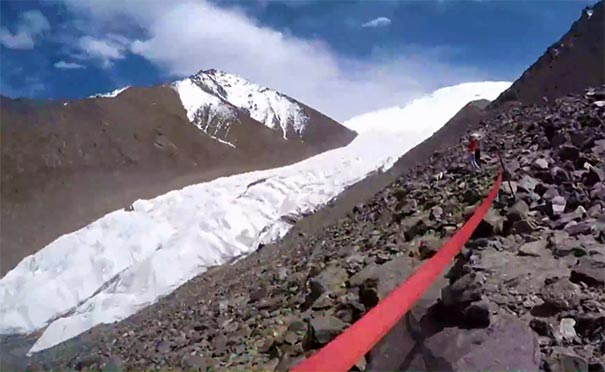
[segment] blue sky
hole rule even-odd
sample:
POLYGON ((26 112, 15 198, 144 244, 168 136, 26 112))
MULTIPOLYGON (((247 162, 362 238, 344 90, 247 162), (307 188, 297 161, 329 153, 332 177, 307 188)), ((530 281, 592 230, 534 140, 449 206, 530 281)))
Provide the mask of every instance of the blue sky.
POLYGON ((0 92, 5 95, 55 99, 78 98, 128 85, 151 85, 171 81, 202 69, 215 68, 239 74, 255 82, 281 90, 339 119, 345 119, 355 114, 400 103, 409 98, 445 85, 482 80, 514 80, 551 44, 560 38, 580 15, 583 8, 595 1, 455 1, 451 0, 385 1, 276 0, 268 1, 138 0, 133 2, 107 0, 3 1, 0 13, 0 92))

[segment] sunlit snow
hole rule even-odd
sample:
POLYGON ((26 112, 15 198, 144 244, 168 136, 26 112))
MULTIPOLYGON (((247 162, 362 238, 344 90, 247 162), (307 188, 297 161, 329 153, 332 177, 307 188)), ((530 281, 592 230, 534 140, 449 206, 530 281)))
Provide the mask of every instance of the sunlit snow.
POLYGON ((391 167, 399 156, 432 134, 469 101, 477 98, 494 99, 511 84, 502 82, 464 84, 439 90, 433 94, 413 101, 401 108, 390 108, 355 118, 344 124, 361 133, 349 146, 323 153, 290 166, 227 177, 173 191, 153 199, 135 201, 133 211, 118 210, 75 232, 62 236, 35 254, 27 257, 0 280, 0 334, 28 333, 48 326, 29 352, 43 350, 79 334, 98 324, 121 320, 152 303, 208 268, 254 251, 260 242, 273 241, 283 236, 291 226, 288 221, 315 210, 373 171, 391 167))
POLYGON ((281 131, 284 139, 289 139, 288 135, 302 135, 309 119, 299 103, 273 90, 253 84, 238 76, 213 70, 208 72, 202 72, 177 82, 172 85, 177 92, 186 111, 189 120, 200 129, 217 141, 235 147, 233 143, 226 140, 228 133, 233 122, 238 120, 236 110, 247 112, 250 117, 270 128, 281 131))
POLYGON ((173 86, 180 98, 182 104, 186 111, 188 120, 212 138, 224 144, 235 147, 233 143, 227 141, 219 137, 218 131, 225 129, 225 137, 229 133, 231 121, 236 120, 235 108, 218 97, 203 90, 199 87, 200 82, 193 79, 189 78, 174 83, 173 86), (203 113, 205 114, 203 118, 198 117, 203 113), (209 127, 211 123, 214 127, 209 127))
POLYGON ((120 88, 113 91, 107 93, 103 93, 97 94, 90 96, 90 98, 112 98, 116 97, 121 93, 127 89, 131 87, 129 86, 125 86, 127 87, 120 88))
POLYGON ((229 74, 221 71, 213 70, 205 72, 201 72, 185 80, 193 80, 200 84, 200 89, 205 89, 223 101, 248 112, 250 117, 270 128, 282 130, 283 138, 288 138, 288 135, 302 135, 309 119, 303 110, 302 106, 294 100, 271 89, 259 86, 233 74, 229 74))

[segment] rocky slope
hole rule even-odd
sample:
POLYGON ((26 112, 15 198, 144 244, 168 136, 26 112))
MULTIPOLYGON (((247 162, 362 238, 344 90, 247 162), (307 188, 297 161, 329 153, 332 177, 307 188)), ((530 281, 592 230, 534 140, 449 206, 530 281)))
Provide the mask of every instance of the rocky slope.
POLYGON ((439 149, 430 158, 328 228, 303 236, 292 234, 282 242, 265 248, 230 267, 219 267, 201 275, 155 305, 114 326, 97 327, 87 334, 36 356, 31 366, 42 368, 100 368, 112 364, 130 369, 155 368, 255 367, 284 369, 323 345, 365 313, 434 252, 460 226, 491 185, 498 164, 495 154, 503 155, 515 197, 504 182, 498 199, 446 276, 393 332, 358 365, 378 370, 409 369, 492 369, 599 370, 604 369, 605 274, 605 86, 581 96, 563 98, 549 107, 514 107, 482 122, 488 165, 484 173, 472 174, 465 169, 461 149, 456 145, 439 149), (395 350, 389 336, 399 339, 395 350))
POLYGON ((570 93, 581 93, 587 86, 599 86, 605 83, 605 61, 604 4, 602 0, 593 6, 586 8, 579 19, 573 24, 568 32, 558 41, 549 47, 546 51, 531 67, 527 69, 519 79, 491 105, 495 107, 500 106, 509 101, 518 101, 524 104, 537 104, 547 102, 570 93))
MULTIPOLYGON (((211 117, 206 114, 218 106, 210 107, 207 100, 199 97, 204 91, 196 84, 193 95, 179 90, 178 84, 146 88, 129 88, 87 99, 68 102, 41 102, 0 97, 0 117, 2 124, 1 150, 1 236, 2 256, 0 275, 4 274, 26 256, 35 252, 63 234, 79 229, 107 213, 127 206, 138 198, 150 198, 177 188, 227 175, 290 164, 321 152, 348 144, 355 137, 354 133, 327 117, 277 92, 251 84, 238 77, 222 73, 222 78, 232 77, 241 85, 257 87, 247 94, 259 102, 265 102, 267 116, 263 122, 258 121, 248 108, 236 106, 227 101, 230 97, 204 93, 220 104, 219 112, 211 117), (294 111, 300 115, 297 127, 292 126, 295 121, 283 107, 294 111), (224 124, 225 132, 219 132, 218 123, 224 124), (267 99, 267 95, 280 98, 276 101, 267 99)), ((219 91, 231 89, 222 81, 214 88, 219 91)))

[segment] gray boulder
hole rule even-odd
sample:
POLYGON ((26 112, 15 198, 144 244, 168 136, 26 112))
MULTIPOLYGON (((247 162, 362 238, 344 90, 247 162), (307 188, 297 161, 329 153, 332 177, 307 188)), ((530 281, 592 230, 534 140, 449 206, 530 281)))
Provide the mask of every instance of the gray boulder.
POLYGON ((383 299, 397 286, 413 273, 415 268, 416 263, 412 258, 405 256, 398 256, 392 260, 381 265, 373 264, 369 265, 364 269, 350 278, 349 282, 350 286, 356 286, 361 288, 361 290, 374 290, 379 300, 383 299))
POLYGON ((207 362, 205 358, 199 355, 188 355, 183 356, 181 363, 182 367, 186 370, 191 371, 207 371, 207 362))
POLYGON ((572 221, 566 225, 564 229, 567 232, 572 236, 583 234, 582 235, 590 234, 592 230, 592 224, 588 221, 584 221, 578 222, 572 221))
POLYGON ((558 154, 561 160, 565 161, 566 160, 574 161, 577 160, 580 154, 580 150, 575 146, 571 145, 564 145, 559 149, 558 154))
POLYGON ((518 190, 520 190, 530 193, 528 192, 533 192, 536 186, 537 185, 541 183, 540 181, 528 175, 524 175, 518 183, 518 187, 517 185, 518 190))
POLYGON ((538 158, 540 159, 536 159, 532 165, 535 168, 545 170, 543 169, 548 169, 549 164, 547 160, 543 158, 538 158))
POLYGON ((570 280, 574 282, 583 282, 588 285, 596 286, 605 284, 605 258, 601 256, 596 255, 589 257, 581 257, 577 265, 573 268, 570 280))
POLYGON ((452 284, 442 289, 441 299, 446 306, 455 305, 464 305, 474 301, 480 300, 483 292, 483 287, 479 277, 473 272, 472 272, 461 277, 452 284))
POLYGON ((310 321, 310 328, 312 340, 318 345, 325 345, 340 333, 347 325, 339 319, 335 317, 328 315, 314 317, 310 321))
POLYGON ((305 299, 305 302, 302 306, 304 310, 312 306, 321 308, 323 306, 314 304, 322 298, 324 305, 328 299, 326 295, 331 294, 337 295, 345 291, 345 283, 348 278, 348 274, 343 268, 335 266, 329 266, 309 281, 309 290, 305 299))
POLYGON ((555 372, 567 372, 571 371, 580 372, 588 372, 589 370, 587 361, 582 357, 578 355, 571 350, 561 348, 561 349, 556 350, 549 356, 545 358, 546 365, 548 366, 548 370, 555 372))
POLYGON ((503 232, 505 217, 499 214, 497 210, 490 208, 480 223, 475 230, 473 234, 473 238, 478 238, 489 237, 500 234, 503 232))
POLYGON ((530 209, 528 204, 522 200, 518 200, 507 210, 506 217, 507 221, 512 223, 518 221, 527 219, 529 214, 530 209))
POLYGON ((559 310, 565 310, 572 309, 578 306, 583 298, 580 287, 566 279, 560 279, 544 286, 541 290, 540 294, 545 303, 559 310))
POLYGON ((546 247, 547 243, 544 239, 535 241, 523 244, 519 249, 518 254, 524 256, 531 256, 538 257, 546 253, 546 247))
POLYGON ((562 214, 565 210, 565 209, 567 202, 565 198, 561 196, 556 196, 551 199, 552 211, 553 215, 558 215, 562 214))
POLYGON ((539 370, 540 362, 539 344, 536 335, 525 323, 510 315, 499 315, 488 328, 476 329, 465 329, 450 327, 430 337, 423 344, 428 351, 425 357, 427 370, 487 371, 506 370, 513 370, 534 371, 539 370))

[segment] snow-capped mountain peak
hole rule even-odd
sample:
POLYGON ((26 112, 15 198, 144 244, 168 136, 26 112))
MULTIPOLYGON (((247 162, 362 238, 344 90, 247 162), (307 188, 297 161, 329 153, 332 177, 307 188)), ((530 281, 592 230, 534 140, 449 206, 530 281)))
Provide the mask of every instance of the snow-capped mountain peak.
POLYGON ((199 110, 207 110, 233 111, 233 108, 272 129, 282 131, 284 139, 301 138, 310 119, 305 112, 304 106, 293 99, 274 90, 250 82, 239 76, 213 69, 200 72, 174 84, 188 113, 189 120, 193 120, 199 110), (204 94, 213 96, 213 100, 207 97, 196 104, 191 96, 194 95, 200 98, 204 94), (224 106, 230 108, 229 110, 218 106, 224 106), (202 91, 196 94, 195 89, 202 91), (198 87, 192 90, 192 85, 198 87))
POLYGON ((182 104, 187 112, 187 116, 190 122, 212 138, 224 144, 235 147, 235 144, 229 139, 229 133, 232 123, 239 122, 236 108, 212 92, 204 88, 206 85, 203 80, 194 76, 174 83, 173 86, 178 93, 182 104))

